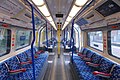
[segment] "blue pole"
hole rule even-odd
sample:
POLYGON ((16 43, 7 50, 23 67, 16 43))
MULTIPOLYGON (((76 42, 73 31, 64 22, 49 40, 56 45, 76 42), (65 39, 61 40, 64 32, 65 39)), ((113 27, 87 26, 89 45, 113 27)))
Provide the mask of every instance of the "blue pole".
POLYGON ((66 40, 67 42, 68 34, 68 29, 67 27, 66 34, 66 40))
POLYGON ((52 38, 52 26, 51 28, 51 40, 52 38))
POLYGON ((46 51, 48 51, 48 36, 47 25, 47 20, 46 22, 46 42, 47 46, 46 51))
POLYGON ((71 43, 72 49, 72 53, 71 60, 73 64, 73 60, 74 48, 74 39, 73 35, 74 25, 74 20, 76 19, 73 19, 72 24, 71 35, 72 43, 71 41, 72 45, 71 43))
POLYGON ((34 80, 36 80, 35 76, 35 72, 34 59, 34 55, 33 48, 35 40, 35 27, 34 14, 34 10, 32 6, 31 5, 32 13, 32 18, 33 30, 33 40, 31 45, 31 49, 32 55, 31 53, 32 57, 32 62, 33 70, 33 74, 34 80))
POLYGON ((32 61, 33 73, 33 80, 36 80, 35 76, 35 72, 34 59, 34 55, 33 48, 35 40, 35 27, 34 14, 34 8, 31 3, 27 0, 26 0, 30 6, 32 11, 31 10, 32 14, 32 20, 33 32, 33 40, 31 44, 31 51, 32 61))
POLYGON ((65 28, 64 30, 64 50, 65 48, 65 28))

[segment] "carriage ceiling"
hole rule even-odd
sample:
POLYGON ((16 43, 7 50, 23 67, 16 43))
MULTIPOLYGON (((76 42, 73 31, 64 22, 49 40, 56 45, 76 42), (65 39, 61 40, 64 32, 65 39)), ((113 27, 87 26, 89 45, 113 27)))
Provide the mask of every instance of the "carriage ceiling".
MULTIPOLYGON (((85 10, 85 12, 80 15, 78 15, 76 20, 79 26, 80 24, 81 28, 81 29, 85 29, 98 27, 105 26, 109 24, 119 23, 120 21, 119 16, 120 18, 119 12, 120 14, 120 1, 118 0, 95 0, 96 2, 89 7, 89 8, 85 10), (100 10, 101 7, 103 11, 105 9, 104 4, 106 5, 106 3, 111 5, 106 6, 109 10, 110 11, 106 11, 102 13, 98 12, 102 10, 100 10)), ((79 1, 84 1, 82 0, 43 0, 44 4, 42 6, 44 5, 45 5, 48 10, 48 11, 50 15, 46 16, 45 17, 44 13, 46 14, 47 13, 44 9, 43 12, 38 8, 41 7, 41 6, 39 6, 34 3, 31 3, 35 5, 35 6, 39 11, 42 15, 40 15, 35 12, 36 28, 39 29, 41 25, 42 26, 45 25, 45 19, 50 23, 55 23, 56 29, 57 31, 57 23, 61 23, 62 24, 62 28, 67 26, 73 17, 74 17, 76 12, 80 12, 83 5, 81 7, 77 5, 81 5, 76 3, 79 3, 79 1), (60 18, 56 17, 56 14, 63 14, 63 17, 60 18), (74 6, 76 11, 72 12, 73 14, 70 14, 73 8, 74 6), (46 17, 48 17, 51 16, 53 20, 52 21, 48 21, 50 20, 46 17), (71 17, 70 15, 74 15, 72 18, 68 20, 68 17, 71 17), (42 16, 44 17, 41 17, 42 16)), ((31 21, 31 14, 30 7, 23 2, 26 0, 0 0, 0 22, 5 22, 11 24, 25 27, 32 28, 31 21)), ((43 1, 41 0, 34 0, 37 1, 43 1)), ((88 1, 88 2, 93 0, 85 0, 88 1)), ((28 0, 31 1, 35 1, 33 0, 28 0)))

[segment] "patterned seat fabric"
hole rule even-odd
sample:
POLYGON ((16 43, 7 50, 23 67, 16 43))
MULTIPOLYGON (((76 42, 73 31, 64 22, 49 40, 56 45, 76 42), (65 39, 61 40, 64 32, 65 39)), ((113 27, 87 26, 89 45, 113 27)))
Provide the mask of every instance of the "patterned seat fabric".
POLYGON ((86 54, 87 59, 88 58, 92 58, 93 55, 94 57, 94 53, 92 51, 88 50, 86 54))
POLYGON ((100 66, 96 67, 91 67, 87 65, 86 64, 84 60, 85 59, 83 59, 78 56, 74 55, 73 58, 73 66, 76 72, 80 79, 81 80, 120 80, 120 66, 117 65, 116 67, 113 68, 114 67, 112 66, 116 64, 111 61, 103 57, 98 54, 93 52, 86 48, 83 48, 83 53, 84 55, 85 53, 87 58, 91 58, 93 60, 91 62, 96 64, 100 64, 100 66), (109 77, 111 78, 105 78, 98 76, 93 75, 93 72, 96 70, 100 72, 109 73, 111 72, 112 76, 109 77), (112 67, 113 69, 113 70, 112 72, 112 67))
MULTIPOLYGON (((31 60, 31 49, 30 49, 26 51, 25 50, 25 54, 24 52, 19 54, 18 55, 11 58, 5 61, 6 64, 8 65, 9 69, 7 67, 4 63, 0 63, 0 80, 32 80, 33 78, 33 71, 32 64, 21 65, 20 62, 25 62, 29 60, 31 60), (17 70, 22 68, 26 68, 27 70, 24 72, 13 74, 9 74, 8 70, 17 70)), ((35 76, 36 78, 40 75, 38 74, 43 74, 41 73, 44 63, 47 61, 48 55, 47 51, 45 54, 40 54, 38 58, 33 61, 37 62, 35 64, 35 76)), ((34 51, 35 53, 35 50, 34 51)))
MULTIPOLYGON (((8 66, 9 70, 16 70, 21 69, 20 66, 20 65, 18 60, 15 56, 11 58, 5 61, 5 62, 8 66)), ((15 78, 15 80, 19 78, 20 77, 19 74, 13 74, 15 75, 11 74, 13 75, 9 74, 8 80, 12 80, 13 79, 14 80, 15 78)), ((7 67, 6 66, 6 68, 7 68, 7 67)))
POLYGON ((92 63, 98 64, 102 61, 101 60, 103 57, 95 53, 93 57, 92 55, 92 63))
POLYGON ((85 47, 82 54, 85 55, 87 54, 88 49, 86 48, 85 47))
POLYGON ((120 65, 116 65, 118 66, 115 66, 112 72, 111 71, 112 77, 111 75, 110 80, 120 80, 120 65))
MULTIPOLYGON (((24 62, 31 61, 30 59, 29 61, 27 56, 24 52, 17 55, 18 59, 19 57, 20 62, 24 62)), ((20 67, 29 69, 33 67, 32 66, 31 64, 26 64, 24 65, 20 65, 20 67)))
POLYGON ((0 63, 0 80, 7 80, 8 76, 8 71, 4 63, 2 63, 4 62, 0 63))
POLYGON ((15 70, 20 69, 20 66, 18 65, 20 65, 18 60, 15 56, 5 61, 7 64, 10 70, 15 70))
POLYGON ((98 76, 95 76, 91 73, 93 72, 88 72, 84 71, 86 72, 80 72, 80 75, 83 80, 107 80, 103 78, 98 76))
POLYGON ((112 68, 114 64, 114 63, 104 58, 101 60, 101 63, 99 67, 99 71, 101 72, 110 73, 110 71, 112 68))

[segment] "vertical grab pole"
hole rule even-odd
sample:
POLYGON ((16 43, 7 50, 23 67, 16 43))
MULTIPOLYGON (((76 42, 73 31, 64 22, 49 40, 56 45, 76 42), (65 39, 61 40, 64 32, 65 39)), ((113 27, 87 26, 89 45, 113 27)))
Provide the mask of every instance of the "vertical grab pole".
POLYGON ((31 51, 32 55, 31 53, 32 57, 32 61, 33 71, 33 76, 34 80, 36 80, 35 76, 35 72, 34 59, 34 55, 33 48, 35 40, 35 27, 34 14, 34 9, 32 5, 30 5, 32 10, 32 19, 33 31, 33 40, 31 46, 31 51))
POLYGON ((66 42, 68 38, 68 29, 67 27, 66 34, 66 42))
POLYGON ((51 40, 52 38, 52 26, 51 28, 51 40))
POLYGON ((65 28, 64 30, 64 50, 65 48, 65 28))
POLYGON ((76 19, 73 19, 72 24, 71 34, 72 44, 71 43, 72 47, 72 53, 71 60, 73 64, 73 60, 74 48, 74 39, 73 35, 74 25, 74 20, 76 19))
POLYGON ((33 40, 31 44, 31 51, 32 61, 33 73, 33 80, 36 80, 35 76, 35 72, 34 59, 34 55, 33 48, 35 40, 35 27, 34 14, 34 8, 31 3, 27 0, 26 0, 27 2, 30 6, 32 11, 31 10, 32 14, 32 20, 33 32, 33 40))
POLYGON ((46 22, 46 42, 47 46, 46 51, 48 51, 48 36, 47 25, 47 20, 46 22))

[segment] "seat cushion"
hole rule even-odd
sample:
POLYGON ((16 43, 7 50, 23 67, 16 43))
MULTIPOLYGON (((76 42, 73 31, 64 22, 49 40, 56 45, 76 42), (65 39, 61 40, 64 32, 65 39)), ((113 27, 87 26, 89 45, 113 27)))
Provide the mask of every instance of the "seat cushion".
POLYGON ((95 76, 91 73, 93 72, 89 72, 85 71, 84 72, 80 72, 80 75, 83 80, 106 80, 104 78, 97 76, 95 76))

